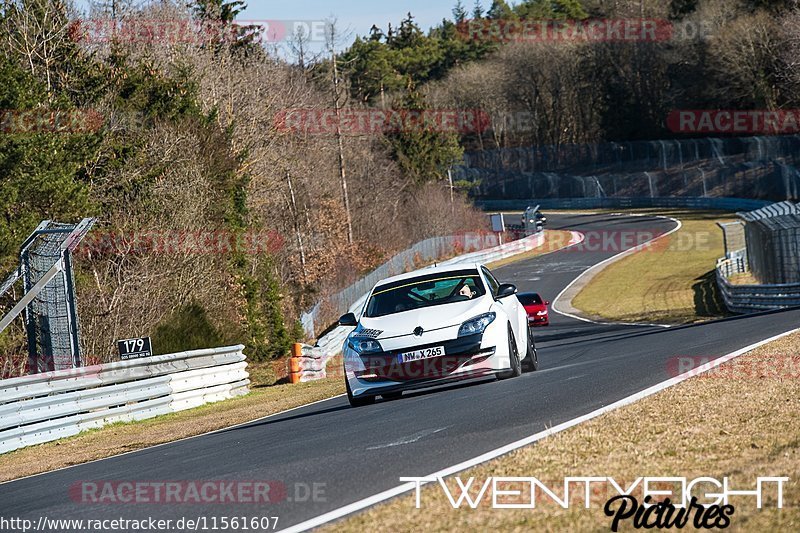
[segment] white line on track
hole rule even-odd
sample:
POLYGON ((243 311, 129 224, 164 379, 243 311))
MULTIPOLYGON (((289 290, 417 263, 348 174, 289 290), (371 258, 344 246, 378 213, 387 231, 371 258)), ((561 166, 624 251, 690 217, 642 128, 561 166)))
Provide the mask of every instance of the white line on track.
POLYGON ((553 301, 551 307, 556 313, 584 322, 596 324, 659 327, 669 328, 671 326, 663 324, 639 323, 626 322, 598 321, 557 309, 557 304, 560 298, 574 285, 587 275, 596 275, 609 264, 619 260, 626 256, 637 252, 649 246, 653 243, 670 235, 678 231, 682 228, 682 222, 674 218, 665 216, 656 215, 625 213, 613 213, 610 215, 625 216, 636 216, 667 219, 676 223, 676 227, 668 232, 646 242, 624 251, 600 262, 587 269, 568 284, 556 297, 553 301))
MULTIPOLYGON (((433 478, 446 477, 491 460, 592 419, 621 407, 631 404, 714 368, 763 345, 800 331, 798 328, 758 342, 709 362, 697 368, 669 379, 611 404, 543 431, 524 438, 426 476, 433 478)), ((417 487, 415 482, 408 482, 316 517, 282 530, 285 533, 298 533, 326 524, 413 490, 417 487)))

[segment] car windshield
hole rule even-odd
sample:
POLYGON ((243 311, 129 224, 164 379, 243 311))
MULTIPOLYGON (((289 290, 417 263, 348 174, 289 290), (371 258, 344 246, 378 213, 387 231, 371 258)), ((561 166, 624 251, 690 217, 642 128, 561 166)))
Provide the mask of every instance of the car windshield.
POLYGON ((527 293, 518 294, 518 298, 520 302, 524 305, 541 305, 542 301, 541 297, 537 294, 527 293))
POLYGON ((474 270, 464 270, 433 274, 394 282, 376 287, 367 305, 364 317, 378 317, 416 309, 450 303, 466 301, 485 295, 485 289, 478 272, 474 270))

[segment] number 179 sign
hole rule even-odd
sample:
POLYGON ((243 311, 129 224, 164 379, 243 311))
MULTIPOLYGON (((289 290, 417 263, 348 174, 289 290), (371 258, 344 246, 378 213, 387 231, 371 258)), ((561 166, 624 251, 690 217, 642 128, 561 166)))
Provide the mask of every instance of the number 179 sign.
POLYGON ((151 337, 146 337, 144 338, 130 339, 117 341, 120 358, 122 361, 133 359, 152 356, 151 337))

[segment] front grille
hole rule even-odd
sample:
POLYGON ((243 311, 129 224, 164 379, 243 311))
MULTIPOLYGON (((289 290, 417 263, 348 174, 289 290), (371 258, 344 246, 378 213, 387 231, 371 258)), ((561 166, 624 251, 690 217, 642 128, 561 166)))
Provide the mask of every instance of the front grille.
POLYGON ((365 371, 357 373, 357 377, 368 376, 367 381, 383 381, 388 380, 401 382, 415 380, 440 378, 446 376, 459 368, 472 359, 474 355, 479 354, 481 350, 482 334, 477 334, 448 341, 412 346, 379 354, 361 355, 365 367, 365 371), (398 362, 398 354, 429 348, 443 345, 446 352, 444 356, 402 363, 398 362))

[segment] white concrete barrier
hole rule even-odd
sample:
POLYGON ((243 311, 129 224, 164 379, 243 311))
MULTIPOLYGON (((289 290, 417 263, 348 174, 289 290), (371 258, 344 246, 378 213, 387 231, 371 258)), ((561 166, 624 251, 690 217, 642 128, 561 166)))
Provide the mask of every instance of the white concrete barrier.
POLYGON ((246 394, 250 382, 243 345, 233 347, 191 351, 150 357, 71 370, 52 372, 0 381, 0 453, 77 434, 82 431, 121 421, 141 420, 246 394))

